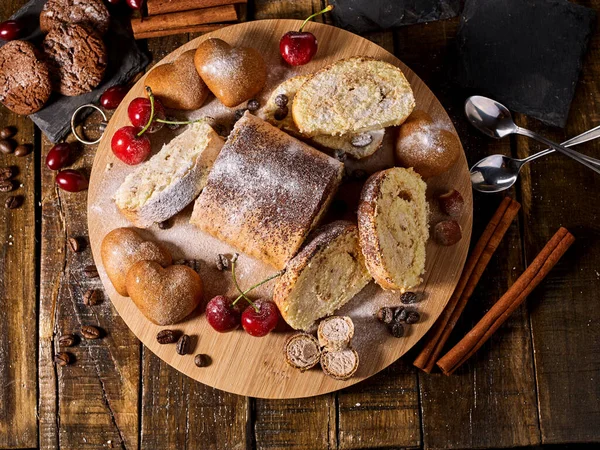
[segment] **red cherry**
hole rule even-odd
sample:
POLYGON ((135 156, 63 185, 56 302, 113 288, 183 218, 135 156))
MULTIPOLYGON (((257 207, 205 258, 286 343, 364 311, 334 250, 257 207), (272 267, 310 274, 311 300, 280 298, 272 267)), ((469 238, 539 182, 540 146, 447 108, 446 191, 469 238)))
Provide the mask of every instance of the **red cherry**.
POLYGON ((9 41, 19 38, 23 29, 22 24, 18 21, 13 20, 10 20, 0 23, 0 39, 4 40, 9 41))
POLYGON ((301 32, 289 31, 280 39, 280 52, 284 60, 289 64, 294 66, 303 65, 311 61, 311 60, 317 51, 317 45, 318 45, 316 37, 311 32, 301 32))
POLYGON ((248 306, 244 311, 241 319, 244 330, 249 334, 256 337, 261 337, 266 335, 276 327, 279 319, 279 312, 277 307, 274 302, 266 299, 259 299, 254 302, 254 304, 258 309, 258 313, 252 305, 248 306))
POLYGON ((136 165, 147 159, 151 151, 151 144, 147 135, 137 136, 141 129, 131 126, 126 126, 117 130, 113 136, 111 142, 111 148, 116 157, 128 165, 136 165))
POLYGON ((56 175, 55 181, 61 189, 70 192, 77 192, 85 190, 88 188, 88 181, 86 177, 80 172, 76 170, 71 169, 67 169, 60 172, 56 175))
POLYGON ((71 156, 71 145, 67 143, 60 143, 53 146, 48 153, 46 159, 46 163, 47 167, 51 170, 58 170, 64 167, 68 163, 71 156))
MULTIPOLYGON (((141 97, 137 97, 131 101, 128 107, 128 115, 132 125, 141 128, 145 127, 150 118, 151 110, 151 104, 149 99, 141 97)), ((158 119, 165 120, 166 116, 163 106, 159 100, 155 98, 154 101, 154 119, 147 131, 149 133, 153 133, 159 131, 164 125, 163 123, 155 121, 158 119)))
POLYGON ((100 103, 102 107, 109 110, 113 110, 117 108, 127 93, 129 89, 125 86, 118 85, 109 88, 103 93, 100 99, 100 103))
POLYGON ((137 10, 141 10, 145 2, 145 0, 126 0, 126 2, 130 8, 137 10))
POLYGON ((236 305, 232 305, 233 300, 224 296, 216 296, 207 303, 206 310, 206 316, 209 323, 216 331, 223 333, 231 331, 239 327, 243 308, 243 302, 246 300, 240 300, 236 305))

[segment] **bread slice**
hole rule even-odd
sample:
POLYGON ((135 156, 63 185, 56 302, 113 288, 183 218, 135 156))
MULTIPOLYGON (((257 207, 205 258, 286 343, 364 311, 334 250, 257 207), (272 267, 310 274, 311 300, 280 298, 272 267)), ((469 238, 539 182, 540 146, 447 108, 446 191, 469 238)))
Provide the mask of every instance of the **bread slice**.
POLYGON ((273 298, 286 322, 294 329, 307 330, 320 318, 330 315, 357 294, 370 281, 371 277, 365 267, 362 255, 358 246, 358 231, 356 226, 350 222, 338 221, 325 226, 315 232, 313 239, 288 263, 285 273, 278 279, 273 291, 273 298))
MULTIPOLYGON (((344 135, 345 136, 332 136, 322 135, 314 136, 311 141, 317 146, 326 150, 340 150, 356 159, 364 158, 371 155, 381 147, 385 132, 384 128, 364 133, 344 135)), ((276 103, 276 98, 280 95, 285 95, 288 99, 288 107, 291 107, 295 95, 297 91, 303 83, 310 79, 311 75, 301 75, 287 79, 275 88, 267 102, 260 112, 262 118, 273 125, 285 130, 296 137, 303 138, 292 118, 292 114, 288 113, 285 117, 281 118, 276 115, 281 108, 276 103)))
POLYGON ((320 361, 323 372, 330 377, 339 380, 346 380, 353 376, 359 365, 359 359, 358 354, 353 348, 346 348, 346 349, 335 351, 324 351, 321 355, 320 361))
POLYGON ((405 169, 396 167, 375 173, 366 182, 361 193, 358 211, 358 222, 360 245, 368 270, 379 285, 384 289, 404 291, 419 284, 425 267, 426 245, 429 234, 428 229, 428 204, 426 200, 426 185, 419 175, 411 169, 405 169))
POLYGON ((319 363, 321 352, 318 341, 312 335, 305 333, 299 333, 289 337, 286 341, 284 349, 286 361, 289 365, 300 370, 302 372, 310 369, 319 363))
POLYGON ((364 132, 402 124, 414 109, 415 101, 411 87, 401 70, 392 64, 371 58, 361 57, 352 57, 337 62, 316 72, 310 79, 303 83, 294 97, 292 108, 293 119, 300 132, 306 136, 329 135, 339 135, 364 132))
POLYGON ((181 211, 198 196, 205 185, 208 174, 224 143, 223 139, 205 122, 197 122, 188 126, 186 130, 168 143, 154 156, 127 176, 115 195, 115 201, 118 208, 132 223, 141 228, 149 228, 152 224, 163 222, 181 211))
POLYGON ((354 334, 354 325, 350 317, 344 316, 333 316, 323 319, 319 324, 317 333, 319 345, 329 350, 340 350, 349 346, 351 340, 354 334))
POLYGON ((311 230, 317 225, 330 203, 342 179, 344 164, 320 152, 246 111, 244 116, 236 123, 209 176, 206 187, 198 198, 190 221, 204 231, 246 253, 280 269, 296 254, 311 230))

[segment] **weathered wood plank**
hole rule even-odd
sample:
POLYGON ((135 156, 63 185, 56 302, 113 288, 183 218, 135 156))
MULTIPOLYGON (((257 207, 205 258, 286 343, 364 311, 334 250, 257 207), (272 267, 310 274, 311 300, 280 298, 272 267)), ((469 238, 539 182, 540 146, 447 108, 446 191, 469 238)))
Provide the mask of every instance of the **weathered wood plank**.
MULTIPOLYGON (((24 158, 0 154, 0 167, 12 167, 17 174, 14 179, 16 189, 9 193, 0 193, 0 363, 0 448, 10 448, 33 447, 37 445, 37 388, 36 343, 37 334, 36 266, 37 253, 35 236, 36 198, 35 192, 36 156, 32 153, 24 158), (13 210, 5 209, 4 204, 9 194, 21 198, 22 206, 13 210)), ((14 139, 19 143, 34 144, 34 127, 26 117, 20 117, 0 105, 0 129, 11 124, 19 130, 14 139)), ((5 20, 24 4, 25 0, 9 0, 0 3, 0 21, 5 20)))
MULTIPOLYGON (((464 367, 452 377, 419 374, 423 429, 423 444, 425 448, 476 448, 523 446, 539 444, 539 435, 528 316, 525 308, 520 308, 493 339, 464 367)), ((459 20, 450 20, 401 28, 395 32, 396 54, 427 83, 449 112, 457 128, 470 163, 474 163, 482 157, 492 153, 511 154, 510 140, 493 141, 479 134, 466 123, 463 114, 463 103, 467 93, 460 91, 451 84, 452 45, 459 20)), ((456 328, 448 348, 476 322, 510 285, 523 268, 519 227, 515 222, 502 243, 488 270, 479 285, 456 328)), ((477 239, 499 202, 500 196, 475 195, 475 202, 473 239, 477 239)))
MULTIPOLYGON (((541 426, 542 444, 554 444, 572 442, 598 442, 600 438, 600 367, 598 360, 600 345, 600 305, 597 300, 600 289, 600 206, 597 201, 600 190, 600 177, 577 163, 561 155, 554 154, 534 161, 521 178, 525 224, 525 251, 527 262, 531 261, 559 226, 567 227, 577 239, 573 247, 529 298, 541 426)), ((597 26, 585 60, 567 126, 564 131, 542 126, 536 121, 521 119, 520 124, 532 128, 557 141, 562 141, 600 124, 600 34, 597 26)), ((517 147, 519 156, 525 156, 543 148, 531 141, 519 138, 517 147)), ((579 147, 581 152, 600 158, 600 143, 594 141, 579 147)), ((577 3, 600 10, 600 0, 577 3)))
MULTIPOLYGON (((83 305, 82 296, 89 289, 102 289, 99 279, 87 279, 82 272, 85 267, 93 263, 89 246, 79 253, 73 253, 67 246, 67 238, 73 236, 87 242, 86 192, 68 193, 57 189, 54 182, 55 174, 46 168, 43 161, 51 145, 43 138, 41 170, 42 192, 42 240, 40 318, 40 384, 44 389, 40 396, 40 444, 42 448, 100 448, 104 446, 120 448, 138 448, 138 399, 140 344, 117 314, 107 299, 97 306, 83 305), (53 367, 52 356, 58 349, 58 336, 69 333, 79 334, 82 325, 95 325, 105 331, 105 336, 98 340, 83 340, 75 347, 68 349, 75 357, 74 364, 64 367, 53 367)), ((77 160, 73 166, 89 173, 95 150, 92 146, 80 149, 77 160)))
MULTIPOLYGON (((212 449, 217 450, 225 448, 246 448, 249 426, 249 399, 224 392, 199 383, 187 377, 165 363, 144 347, 142 359, 142 386, 141 437, 140 448, 151 450, 162 448, 212 449)), ((158 61, 166 55, 188 41, 191 36, 180 35, 166 38, 148 40, 148 47, 152 54, 154 61, 158 61)))

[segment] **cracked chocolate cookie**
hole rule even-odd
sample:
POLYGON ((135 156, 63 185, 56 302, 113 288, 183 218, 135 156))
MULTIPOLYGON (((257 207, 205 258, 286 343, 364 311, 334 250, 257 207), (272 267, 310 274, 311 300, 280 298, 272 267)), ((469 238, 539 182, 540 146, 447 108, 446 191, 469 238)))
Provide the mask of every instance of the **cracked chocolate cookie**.
POLYGON ((41 58, 40 54, 34 46, 28 42, 15 40, 7 43, 0 50, 0 101, 9 109, 18 114, 26 115, 31 114, 41 109, 50 96, 52 90, 48 66, 41 58))
POLYGON ((45 38, 43 44, 43 49, 48 61, 53 89, 67 96, 75 96, 91 91, 100 84, 107 65, 106 50, 102 39, 78 25, 60 25, 52 30, 45 38))
POLYGON ((102 35, 107 31, 110 21, 110 15, 102 0, 48 0, 45 5, 40 15, 40 27, 43 32, 49 32, 60 24, 77 24, 102 35))

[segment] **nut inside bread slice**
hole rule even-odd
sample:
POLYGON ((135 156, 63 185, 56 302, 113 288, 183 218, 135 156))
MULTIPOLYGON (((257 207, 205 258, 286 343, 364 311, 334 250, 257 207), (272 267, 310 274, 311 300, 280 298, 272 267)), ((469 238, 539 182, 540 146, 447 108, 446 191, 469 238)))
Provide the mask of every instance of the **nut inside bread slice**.
POLYGON ((208 174, 224 143, 223 139, 205 122, 197 122, 189 125, 185 131, 166 144, 158 153, 127 176, 115 195, 115 202, 120 211, 137 226, 145 228, 168 219, 182 210, 198 196, 205 185, 208 174))
POLYGON ((299 333, 289 337, 286 342, 284 350, 285 352, 286 362, 293 367, 303 371, 310 369, 319 363, 321 352, 318 341, 312 335, 305 333, 299 333))
MULTIPOLYGON (((358 134, 350 134, 342 136, 337 136, 319 135, 312 137, 311 142, 317 146, 325 149, 343 151, 354 158, 359 159, 372 155, 375 151, 381 147, 385 132, 384 128, 358 134)), ((293 121, 291 111, 283 117, 278 116, 281 109, 275 100, 281 95, 285 95, 288 100, 288 109, 290 109, 295 95, 298 90, 311 76, 309 75, 301 75, 287 79, 275 88, 261 112, 262 118, 273 125, 285 130, 300 138, 303 137, 293 121)))
POLYGON ((346 380, 353 376, 359 365, 359 357, 357 352, 351 348, 346 348, 346 349, 334 351, 326 351, 322 352, 320 362, 324 373, 333 378, 339 380, 346 380))
POLYGON ((349 345, 354 333, 354 325, 350 317, 344 316, 332 316, 324 319, 319 323, 317 333, 319 344, 320 345, 330 350, 339 350, 345 348, 349 345))
POLYGON ((293 119, 300 133, 310 137, 320 135, 341 135, 364 132, 402 124, 414 109, 415 101, 411 87, 401 70, 388 62, 365 57, 353 57, 339 61, 322 69, 301 85, 294 98, 291 110, 293 119))
POLYGON ((377 283, 384 289, 404 291, 419 284, 425 267, 426 245, 429 236, 428 225, 428 204, 426 200, 426 185, 419 175, 411 169, 397 168, 397 167, 375 173, 368 179, 363 188, 358 210, 358 222, 360 245, 367 268, 377 283))
POLYGON ((364 265, 363 258, 358 246, 358 231, 356 226, 350 222, 338 221, 323 227, 315 232, 313 239, 287 264, 285 273, 278 279, 274 289, 273 297, 284 319, 294 329, 307 330, 319 319, 329 315, 346 303, 366 286, 371 278, 364 265))

